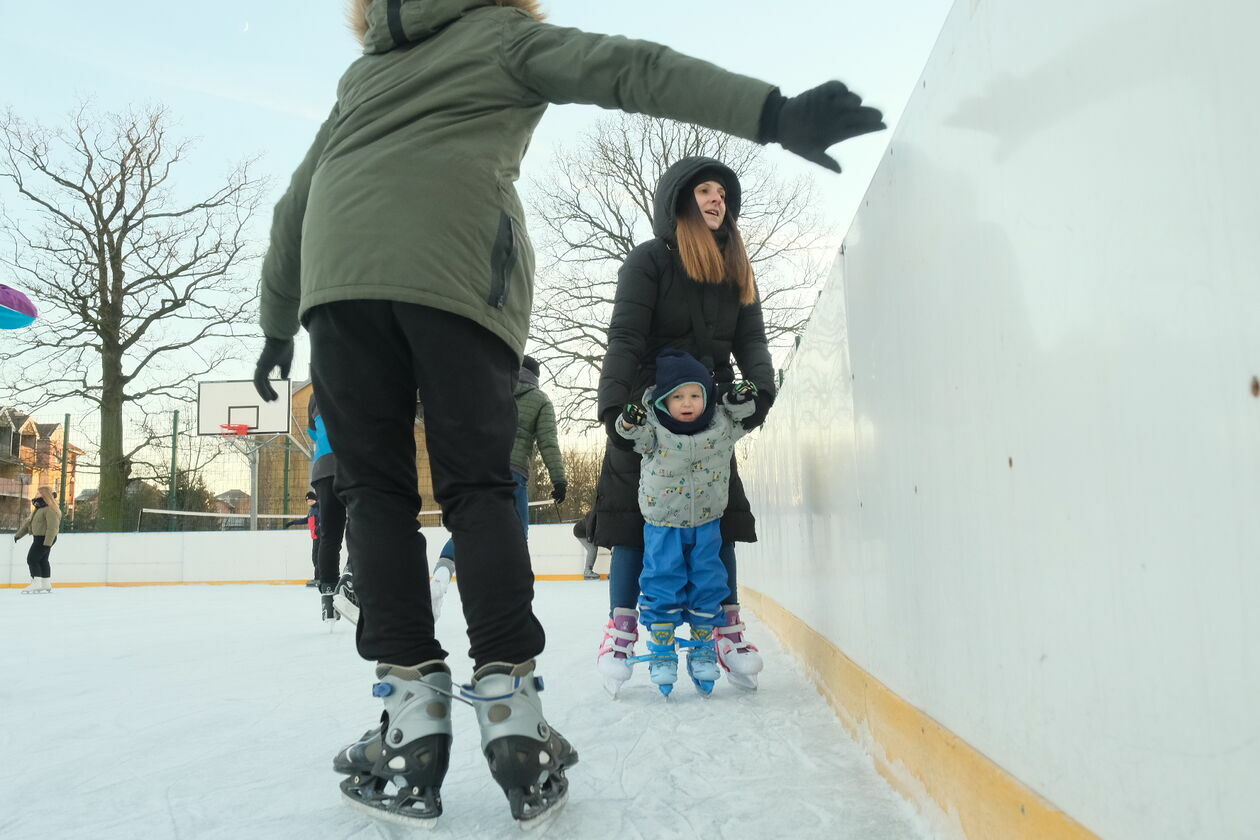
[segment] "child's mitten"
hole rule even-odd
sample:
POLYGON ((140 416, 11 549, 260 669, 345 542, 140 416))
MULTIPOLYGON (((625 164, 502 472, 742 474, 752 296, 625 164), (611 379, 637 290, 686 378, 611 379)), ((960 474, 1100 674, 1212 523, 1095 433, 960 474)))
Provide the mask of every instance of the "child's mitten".
POLYGON ((731 384, 725 396, 725 401, 729 404, 734 405, 743 404, 755 399, 758 393, 757 386, 752 381, 746 380, 739 380, 731 384))
POLYGON ((646 422, 646 412, 642 405, 635 403, 629 403, 624 407, 621 418, 624 423, 629 426, 643 426, 646 422))

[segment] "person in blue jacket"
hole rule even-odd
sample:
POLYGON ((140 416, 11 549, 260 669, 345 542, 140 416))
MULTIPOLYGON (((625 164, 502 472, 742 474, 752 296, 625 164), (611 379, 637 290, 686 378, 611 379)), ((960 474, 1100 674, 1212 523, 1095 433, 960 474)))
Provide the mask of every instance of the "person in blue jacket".
MULTIPOLYGON (((346 506, 333 488, 336 471, 336 457, 321 415, 316 395, 313 389, 308 404, 308 433, 314 444, 310 481, 318 500, 319 518, 318 560, 316 566, 316 576, 321 597, 321 614, 324 621, 334 621, 338 616, 338 611, 334 605, 334 595, 353 592, 348 573, 342 586, 340 555, 347 522, 346 506)), ((357 608, 348 618, 357 622, 357 608)))

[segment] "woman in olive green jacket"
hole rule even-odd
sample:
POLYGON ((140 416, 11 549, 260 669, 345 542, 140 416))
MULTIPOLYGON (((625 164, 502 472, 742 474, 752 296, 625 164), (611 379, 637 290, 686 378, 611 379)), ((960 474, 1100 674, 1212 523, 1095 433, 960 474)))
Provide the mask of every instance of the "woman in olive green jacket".
POLYGON ((268 379, 275 368, 288 377, 296 331, 304 325, 310 334, 312 376, 338 460, 336 491, 346 501, 361 616, 356 639, 360 656, 375 661, 389 738, 376 729, 340 754, 333 766, 349 775, 341 790, 354 806, 396 821, 430 825, 442 811, 439 791, 449 756, 449 709, 451 676, 433 629, 433 612, 416 557, 423 555, 412 426, 417 390, 422 400, 435 496, 458 549, 460 591, 475 672, 464 693, 477 708, 483 751, 519 822, 530 823, 564 801, 575 750, 543 720, 533 669, 546 637, 532 610, 533 575, 514 503, 509 460, 516 429, 512 389, 528 332, 535 260, 514 184, 535 127, 550 103, 581 103, 684 121, 763 143, 773 142, 838 172, 825 150, 836 142, 883 128, 881 115, 836 81, 788 99, 771 85, 651 43, 548 25, 533 0, 351 0, 351 24, 365 51, 339 80, 336 103, 275 209, 269 249, 262 267, 260 310, 265 343, 255 370, 255 386, 266 400, 278 398, 268 379))
POLYGON ((51 487, 40 486, 36 497, 32 501, 33 510, 14 535, 15 542, 29 533, 34 538, 27 557, 28 568, 32 579, 31 584, 23 590, 23 594, 38 594, 51 592, 50 573, 50 552, 59 532, 61 514, 51 487))

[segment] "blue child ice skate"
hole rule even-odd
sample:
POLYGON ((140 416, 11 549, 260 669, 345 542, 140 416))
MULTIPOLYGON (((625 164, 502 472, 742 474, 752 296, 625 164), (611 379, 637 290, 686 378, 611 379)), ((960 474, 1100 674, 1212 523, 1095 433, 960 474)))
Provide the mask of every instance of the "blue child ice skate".
POLYGON ((634 658, 635 661, 647 661, 649 665, 649 674, 652 681, 664 696, 669 696, 677 679, 677 670, 678 660, 675 648, 675 629, 672 623, 654 623, 649 626, 649 635, 647 643, 648 654, 634 658))
POLYGON ((713 691, 714 685, 721 673, 718 664, 714 638, 715 628, 711 625, 701 625, 692 623, 690 640, 678 639, 679 647, 687 649, 687 671, 698 691, 707 696, 713 691))

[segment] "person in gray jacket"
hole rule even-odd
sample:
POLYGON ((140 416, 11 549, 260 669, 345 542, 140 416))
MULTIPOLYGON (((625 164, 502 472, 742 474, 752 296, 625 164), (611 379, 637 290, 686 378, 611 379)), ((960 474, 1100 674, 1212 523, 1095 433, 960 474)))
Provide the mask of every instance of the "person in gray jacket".
POLYGON ((714 641, 715 626, 723 621, 721 606, 729 595, 726 570, 719 555, 722 543, 720 520, 727 504, 731 458, 735 442, 747 432, 741 421, 753 413, 756 388, 750 381, 734 382, 720 405, 714 376, 698 360, 681 350, 666 348, 656 359, 656 385, 645 392, 642 402, 627 405, 616 427, 619 434, 631 441, 642 456, 638 500, 644 519, 644 565, 640 580, 640 617, 649 630, 649 673, 663 694, 669 694, 677 678, 676 644, 688 649, 687 670, 698 690, 707 695, 720 675, 714 641), (675 639, 675 627, 685 619, 691 626, 690 640, 675 639))

